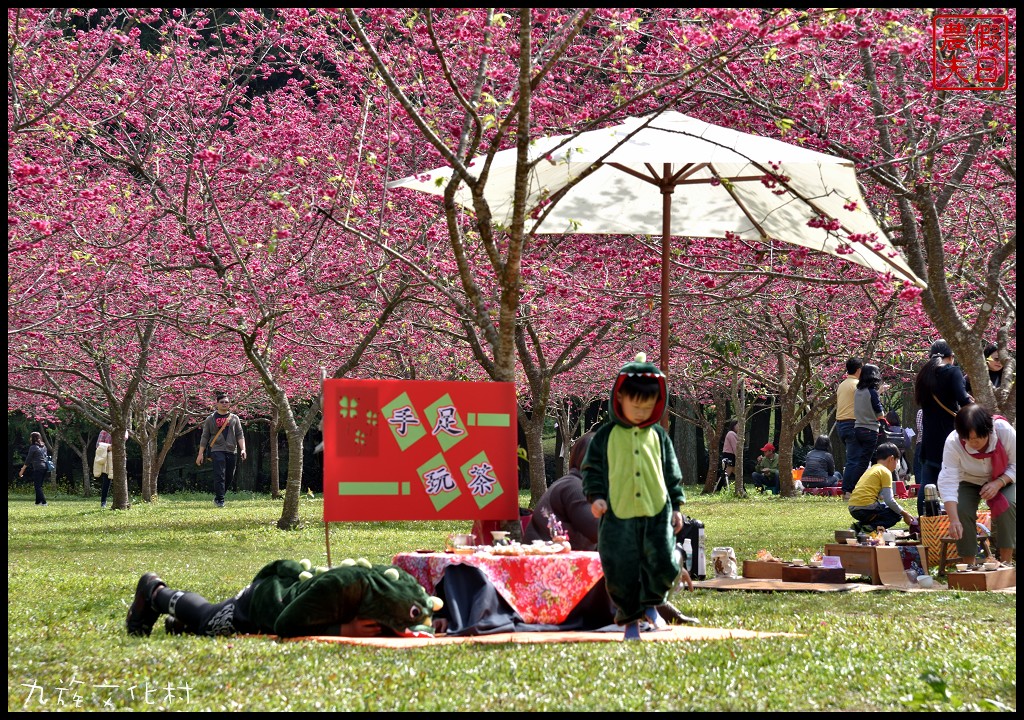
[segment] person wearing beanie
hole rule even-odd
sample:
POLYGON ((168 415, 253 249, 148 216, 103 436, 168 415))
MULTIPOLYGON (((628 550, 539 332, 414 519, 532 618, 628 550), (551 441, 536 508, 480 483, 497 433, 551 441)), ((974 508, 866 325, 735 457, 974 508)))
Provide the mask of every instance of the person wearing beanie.
POLYGON ((608 419, 595 432, 582 465, 583 489, 595 517, 599 518, 597 550, 600 556, 608 592, 616 608, 615 623, 625 627, 625 640, 640 639, 639 622, 644 619, 657 625, 657 607, 664 604, 676 580, 685 574, 674 540, 683 523, 681 508, 685 500, 680 469, 673 445, 666 430, 659 423, 667 404, 667 389, 665 375, 640 352, 634 361, 623 366, 616 377, 610 394, 608 419))

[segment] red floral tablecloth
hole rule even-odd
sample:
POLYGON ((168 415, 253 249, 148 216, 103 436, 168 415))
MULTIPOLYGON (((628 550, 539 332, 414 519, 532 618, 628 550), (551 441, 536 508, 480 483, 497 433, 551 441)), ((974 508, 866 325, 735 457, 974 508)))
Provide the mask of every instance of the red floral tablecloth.
POLYGON ((569 552, 547 555, 499 556, 484 552, 468 555, 441 553, 401 553, 393 557, 393 564, 414 576, 429 592, 433 592, 448 566, 454 564, 465 564, 480 569, 501 595, 523 618, 526 623, 557 624, 563 622, 572 610, 603 576, 600 560, 597 552, 569 552))

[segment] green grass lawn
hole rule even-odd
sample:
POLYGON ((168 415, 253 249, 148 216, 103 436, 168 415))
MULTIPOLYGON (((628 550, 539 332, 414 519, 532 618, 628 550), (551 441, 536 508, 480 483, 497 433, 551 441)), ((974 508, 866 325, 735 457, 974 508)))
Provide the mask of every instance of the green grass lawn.
MULTIPOLYGON (((48 507, 33 506, 31 493, 8 497, 8 711, 124 709, 186 711, 330 710, 351 711, 589 711, 748 710, 781 711, 1016 710, 1016 598, 1014 594, 973 592, 759 593, 702 591, 674 594, 671 602, 705 626, 800 633, 801 637, 679 643, 665 642, 514 645, 461 645, 402 650, 308 643, 278 643, 264 639, 171 637, 159 622, 151 638, 128 638, 123 622, 139 575, 155 570, 174 588, 196 591, 215 601, 234 594, 270 559, 307 557, 315 564, 327 564, 321 500, 303 500, 304 528, 290 533, 275 529, 281 505, 265 497, 229 493, 227 508, 215 511, 210 495, 164 496, 155 504, 136 502, 128 512, 101 511, 97 500, 52 495, 48 507)), ((834 498, 701 498, 691 491, 688 513, 706 523, 708 547, 732 545, 740 562, 764 548, 781 557, 808 557, 851 521, 842 502, 834 498)), ((394 553, 423 547, 441 548, 449 532, 469 530, 469 522, 332 523, 329 543, 334 565, 346 557, 365 557, 376 563, 389 562, 394 553)))

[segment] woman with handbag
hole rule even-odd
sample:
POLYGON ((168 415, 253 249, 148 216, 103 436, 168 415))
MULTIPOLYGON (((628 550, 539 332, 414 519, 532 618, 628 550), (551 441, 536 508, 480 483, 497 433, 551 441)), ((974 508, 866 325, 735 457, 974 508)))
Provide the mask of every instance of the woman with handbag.
POLYGON ((19 477, 24 477, 27 469, 33 482, 35 491, 35 505, 47 506, 42 487, 47 473, 47 454, 45 445, 39 432, 32 432, 30 436, 30 445, 27 453, 26 460, 19 473, 19 477))
POLYGON ((924 486, 931 484, 936 484, 942 464, 944 446, 947 438, 954 430, 954 419, 959 408, 974 402, 966 390, 964 376, 960 368, 954 364, 955 355, 945 340, 937 340, 930 346, 929 359, 918 372, 915 382, 915 400, 922 411, 922 436, 917 449, 921 459, 921 471, 917 496, 919 517, 924 511, 924 486))

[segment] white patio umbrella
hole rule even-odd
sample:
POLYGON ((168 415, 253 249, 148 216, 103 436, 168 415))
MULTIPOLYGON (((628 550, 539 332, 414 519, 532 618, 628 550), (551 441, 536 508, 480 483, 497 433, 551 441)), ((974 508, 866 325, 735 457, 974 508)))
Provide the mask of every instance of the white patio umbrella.
MULTIPOLYGON (((549 200, 535 234, 662 234, 661 369, 668 374, 668 304, 670 237, 725 237, 728 233, 747 240, 776 240, 830 254, 925 287, 872 218, 857 184, 853 162, 772 139, 721 127, 673 111, 639 118, 627 118, 622 124, 571 136, 547 136, 534 141, 530 158, 545 158, 535 165, 529 179, 528 211, 549 200)), ((515 148, 494 154, 484 192, 496 225, 511 225, 517 157, 515 148)), ((453 170, 443 167, 396 181, 389 185, 442 195, 453 170)), ((458 203, 472 210, 471 192, 462 184, 455 197, 458 203)), ((472 160, 468 169, 480 171, 484 158, 472 160)))

